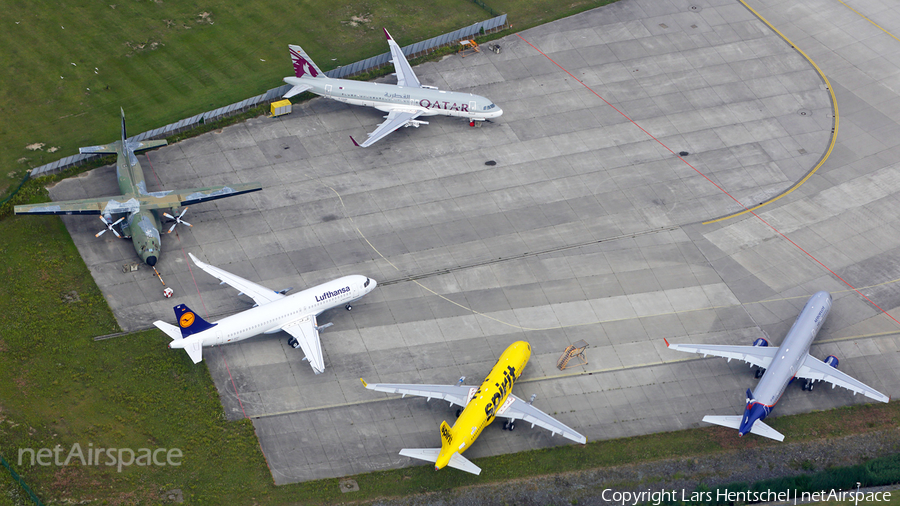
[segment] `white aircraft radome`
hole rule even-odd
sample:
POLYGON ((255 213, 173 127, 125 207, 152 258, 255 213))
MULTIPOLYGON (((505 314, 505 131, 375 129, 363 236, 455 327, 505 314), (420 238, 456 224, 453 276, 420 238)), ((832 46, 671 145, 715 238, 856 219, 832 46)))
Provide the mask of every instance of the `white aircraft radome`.
POLYGON ((839 361, 834 355, 828 356, 824 362, 812 356, 808 353, 811 344, 824 322, 832 306, 832 297, 828 292, 819 291, 810 298, 779 347, 770 347, 765 339, 759 338, 750 346, 669 344, 666 340, 667 347, 674 350, 741 360, 759 368, 756 376, 761 379, 755 390, 747 389, 744 416, 705 416, 702 421, 737 429, 741 437, 748 432, 783 442, 784 436, 761 421, 769 415, 789 384, 796 378, 804 379, 803 390, 813 390, 816 381, 824 381, 832 384, 832 388, 839 386, 881 402, 889 402, 890 398, 837 369, 839 361))
POLYGON ((348 311, 352 308, 351 304, 372 291, 377 285, 376 281, 361 275, 345 276, 289 296, 284 293, 290 290, 274 291, 201 261, 189 253, 194 263, 203 270, 226 284, 251 297, 257 305, 252 308, 212 323, 207 322, 183 304, 174 307, 178 327, 162 321, 157 321, 153 324, 167 334, 172 340, 168 347, 184 349, 195 364, 202 360, 202 348, 239 341, 261 334, 271 334, 282 331, 292 335, 288 342, 293 348, 301 348, 314 372, 318 374, 324 372, 324 360, 318 331, 332 324, 318 326, 316 319, 322 312, 343 305, 348 311))
POLYGON ((289 45, 295 73, 295 77, 285 77, 283 81, 293 86, 283 97, 288 98, 306 91, 341 102, 371 107, 387 113, 386 120, 370 133, 367 140, 360 145, 350 136, 356 146, 368 147, 401 127, 417 127, 428 122, 415 119, 424 116, 444 115, 467 118, 471 121, 483 121, 501 116, 503 111, 487 98, 469 93, 443 91, 431 86, 422 85, 413 71, 399 46, 384 28, 389 45, 398 85, 383 84, 350 80, 329 78, 322 72, 300 46, 289 45))

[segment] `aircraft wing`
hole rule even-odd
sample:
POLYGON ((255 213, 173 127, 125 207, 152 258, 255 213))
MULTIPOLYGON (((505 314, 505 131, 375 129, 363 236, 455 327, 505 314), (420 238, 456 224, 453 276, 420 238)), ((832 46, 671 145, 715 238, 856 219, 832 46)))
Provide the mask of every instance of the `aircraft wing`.
POLYGON ((832 389, 835 386, 840 386, 856 393, 861 393, 867 397, 883 402, 889 402, 890 398, 850 376, 808 354, 796 375, 798 377, 813 380, 818 380, 825 381, 832 384, 832 389))
POLYGON ((439 398, 464 408, 477 390, 476 386, 454 385, 408 384, 369 384, 363 381, 364 386, 368 389, 387 393, 402 394, 402 396, 411 395, 425 397, 429 400, 433 398, 439 398))
POLYGON ((211 265, 205 263, 197 259, 192 253, 188 253, 193 262, 204 271, 228 285, 251 297, 257 305, 262 305, 286 297, 281 293, 277 292, 211 265))
POLYGON ((742 346, 720 345, 701 345, 671 344, 666 342, 668 348, 678 351, 697 353, 706 356, 710 355, 727 358, 729 362, 732 359, 737 359, 762 368, 767 369, 771 363, 778 351, 779 347, 742 346))
POLYGON ((399 45, 395 42, 386 29, 384 29, 390 48, 393 62, 399 86, 414 87, 420 87, 421 84, 408 62, 399 45))
POLYGON ((362 147, 368 147, 394 131, 402 127, 422 114, 424 110, 409 109, 407 110, 391 110, 386 117, 386 121, 382 122, 374 131, 368 134, 369 138, 359 146, 362 147))
POLYGON ((286 332, 296 339, 307 360, 316 374, 324 373, 324 359, 315 318, 314 316, 310 315, 288 324, 282 327, 282 330, 286 332))
POLYGON ((588 439, 584 436, 547 414, 511 393, 501 408, 497 410, 496 416, 510 419, 511 421, 520 420, 531 423, 533 428, 535 425, 551 431, 551 435, 559 433, 568 439, 585 445, 588 439))
POLYGON ((220 199, 261 190, 262 186, 258 183, 241 184, 190 189, 149 192, 136 197, 143 209, 161 209, 192 205, 197 203, 220 199))
MULTIPOLYGON (((14 207, 14 214, 61 215, 99 215, 112 203, 112 209, 118 209, 117 203, 126 208, 128 203, 125 196, 116 196, 112 197, 106 197, 42 203, 25 205, 18 205, 14 207), (117 202, 116 199, 122 200, 124 202, 117 202)), ((137 205, 136 199, 132 204, 137 205)))
POLYGON ((96 215, 103 214, 132 213, 137 212, 140 208, 147 209, 162 209, 173 208, 242 194, 261 190, 262 186, 257 183, 231 185, 182 190, 174 190, 151 192, 140 195, 122 195, 53 202, 14 206, 14 214, 73 215, 96 215))

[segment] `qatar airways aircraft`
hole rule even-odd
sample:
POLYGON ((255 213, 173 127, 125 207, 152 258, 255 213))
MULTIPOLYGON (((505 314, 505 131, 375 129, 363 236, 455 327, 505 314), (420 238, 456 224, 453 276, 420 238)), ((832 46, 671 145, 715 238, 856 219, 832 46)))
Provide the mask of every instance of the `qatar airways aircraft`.
POLYGON ((283 97, 288 98, 306 91, 341 102, 372 107, 387 113, 386 120, 370 133, 366 141, 359 145, 351 136, 355 145, 362 147, 369 146, 401 127, 417 127, 428 122, 415 119, 421 116, 445 115, 468 118, 472 121, 483 121, 501 116, 502 110, 487 98, 469 93, 443 91, 431 86, 421 85, 399 46, 384 28, 389 45, 398 82, 394 85, 330 78, 322 72, 300 46, 289 45, 296 77, 285 77, 284 81, 293 86, 283 97))
POLYGON ((780 441, 784 439, 783 435, 762 422, 770 413, 790 383, 797 377, 804 379, 803 390, 812 390, 816 381, 825 381, 852 391, 882 402, 888 402, 890 398, 837 369, 839 361, 834 355, 828 356, 824 362, 812 357, 808 352, 811 344, 823 324, 832 305, 832 297, 828 292, 819 291, 810 298, 779 347, 770 347, 765 339, 759 338, 750 346, 669 344, 666 340, 667 346, 673 350, 725 357, 729 360, 738 359, 758 367, 756 378, 762 377, 755 390, 747 389, 744 416, 705 416, 702 421, 737 429, 740 437, 748 432, 780 441))
POLYGON ((324 371, 324 361, 318 331, 333 324, 318 325, 316 319, 322 312, 343 305, 349 312, 352 303, 372 291, 377 285, 376 281, 360 275, 345 276, 289 296, 284 294, 291 289, 274 291, 198 260, 194 255, 188 254, 196 265, 225 284, 229 285, 252 298, 256 304, 252 308, 210 324, 182 303, 174 308, 179 327, 158 320, 153 324, 166 333, 172 340, 168 347, 184 349, 195 364, 202 360, 202 348, 239 341, 261 334, 271 334, 283 331, 293 336, 287 342, 294 348, 301 348, 316 375, 324 371))

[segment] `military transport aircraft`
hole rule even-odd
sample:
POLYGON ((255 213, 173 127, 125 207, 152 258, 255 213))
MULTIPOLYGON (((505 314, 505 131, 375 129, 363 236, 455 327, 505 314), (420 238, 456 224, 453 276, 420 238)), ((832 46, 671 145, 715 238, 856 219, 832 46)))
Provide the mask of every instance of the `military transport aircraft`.
POLYGON ((117 178, 122 195, 114 196, 15 206, 14 214, 69 215, 99 215, 105 227, 96 236, 100 236, 108 230, 118 237, 131 238, 136 252, 143 262, 152 267, 158 262, 160 254, 160 231, 162 227, 159 214, 162 209, 171 208, 173 215, 162 211, 162 215, 174 222, 167 232, 172 232, 178 224, 191 225, 182 219, 186 211, 186 206, 179 215, 175 208, 261 190, 259 183, 229 185, 182 190, 148 191, 142 169, 135 152, 167 145, 166 140, 144 141, 129 140, 126 135, 124 109, 121 113, 121 139, 110 144, 81 148, 79 153, 117 154, 117 178))
POLYGON ((383 392, 432 398, 440 398, 462 407, 457 413, 458 419, 452 427, 445 421, 440 426, 442 447, 438 449, 403 449, 399 454, 435 463, 435 471, 447 466, 478 475, 482 470, 461 454, 473 444, 484 428, 498 416, 506 419, 503 429, 513 431, 517 420, 521 420, 551 431, 551 436, 559 433, 568 439, 585 445, 587 441, 585 437, 532 405, 535 395, 527 403, 511 393, 514 383, 521 374, 531 355, 530 343, 519 341, 512 344, 505 350, 480 387, 461 385, 465 378, 460 378, 458 385, 369 384, 361 380, 367 389, 383 392))
POLYGON ((487 98, 469 93, 442 91, 434 87, 421 84, 412 69, 399 46, 384 28, 389 45, 398 81, 395 85, 329 78, 322 72, 300 46, 289 45, 296 77, 285 77, 283 81, 294 86, 283 97, 288 98, 306 91, 345 103, 372 107, 387 113, 386 120, 373 131, 365 142, 359 144, 351 137, 355 145, 363 147, 369 146, 401 127, 418 126, 427 122, 415 119, 421 116, 445 115, 468 118, 472 121, 483 121, 501 116, 502 110, 487 98))
POLYGON ((282 330, 292 336, 287 342, 294 348, 301 348, 316 375, 324 371, 324 360, 318 331, 333 324, 317 325, 316 317, 325 311, 343 305, 348 311, 352 309, 351 303, 371 292, 377 285, 376 281, 360 275, 345 276, 289 296, 284 295, 290 288, 276 292, 199 260, 192 254, 188 254, 196 265, 220 281, 251 297, 255 303, 254 307, 214 323, 207 322, 183 304, 173 307, 179 327, 157 320, 154 325, 165 332, 172 340, 168 347, 184 349, 195 364, 202 360, 202 348, 239 341, 261 334, 272 334, 282 330))
POLYGON ((819 291, 810 298, 779 347, 770 347, 765 339, 759 338, 750 346, 669 344, 666 339, 666 345, 673 350, 703 354, 741 360, 758 367, 757 377, 763 376, 754 392, 748 388, 746 394, 746 406, 743 416, 705 416, 702 421, 737 429, 740 437, 748 432, 780 441, 784 439, 783 435, 761 421, 769 415, 789 384, 798 377, 803 379, 803 390, 813 390, 815 382, 822 380, 852 391, 882 402, 888 402, 890 398, 837 369, 839 361, 834 355, 828 356, 824 362, 812 357, 808 352, 811 344, 824 322, 832 305, 832 297, 828 292, 819 291))

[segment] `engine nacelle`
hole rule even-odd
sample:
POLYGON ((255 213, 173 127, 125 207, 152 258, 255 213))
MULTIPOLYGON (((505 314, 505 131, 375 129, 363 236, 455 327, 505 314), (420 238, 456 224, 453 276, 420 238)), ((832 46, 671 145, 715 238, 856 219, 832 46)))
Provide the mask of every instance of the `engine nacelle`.
POLYGON ((759 338, 754 341, 752 346, 757 347, 768 347, 768 341, 763 338, 759 338))
POLYGON ((824 361, 825 364, 829 365, 834 368, 837 369, 839 364, 839 361, 837 357, 833 355, 829 355, 824 361))

